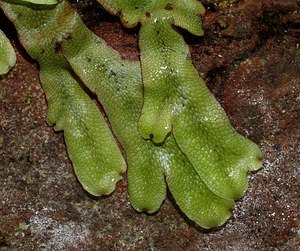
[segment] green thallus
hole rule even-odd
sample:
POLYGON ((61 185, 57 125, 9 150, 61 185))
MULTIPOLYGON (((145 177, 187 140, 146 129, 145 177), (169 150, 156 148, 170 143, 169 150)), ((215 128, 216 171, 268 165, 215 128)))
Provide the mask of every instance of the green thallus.
POLYGON ((2 31, 1 29, 0 31, 0 75, 5 74, 15 65, 16 61, 16 56, 13 48, 8 39, 2 31))
POLYGON ((153 0, 149 1, 141 0, 134 1, 128 0, 98 0, 107 10, 116 15, 120 16, 123 24, 128 27, 135 27, 140 21, 141 25, 139 36, 139 41, 141 62, 144 90, 144 103, 139 125, 141 135, 146 139, 151 139, 156 143, 161 143, 171 131, 174 124, 175 117, 181 112, 181 107, 185 100, 185 89, 193 87, 186 77, 193 69, 188 47, 183 38, 173 25, 183 28, 196 35, 203 35, 203 31, 201 27, 201 20, 199 16, 204 14, 204 8, 197 0, 153 0))
POLYGON ((235 132, 221 107, 212 96, 192 65, 187 46, 179 33, 171 27, 173 23, 190 31, 195 34, 201 35, 201 27, 194 28, 201 20, 195 15, 203 12, 202 6, 196 1, 151 1, 99 1, 114 14, 116 8, 128 25, 133 27, 138 21, 142 23, 140 34, 141 62, 143 81, 149 88, 145 87, 145 101, 143 97, 142 78, 139 63, 122 60, 116 51, 111 48, 101 39, 88 30, 71 6, 66 2, 59 3, 56 7, 38 10, 25 5, 16 5, 0 1, 0 6, 15 25, 22 43, 29 54, 40 63, 40 78, 47 97, 49 110, 47 119, 50 124, 56 124, 56 130, 64 130, 68 152, 78 178, 86 190, 95 195, 110 194, 125 170, 125 163, 105 120, 82 88, 80 81, 97 96, 103 106, 111 124, 112 129, 124 148, 126 156, 128 173, 128 186, 131 204, 138 211, 156 212, 166 197, 166 183, 179 207, 189 218, 204 228, 210 228, 223 224, 230 216, 234 201, 243 195, 247 187, 247 171, 259 169, 261 154, 259 148, 253 143, 235 132), (153 137, 154 142, 164 142, 158 145, 141 137, 143 133, 143 124, 149 128, 143 137, 150 132, 155 136, 156 123, 160 124, 161 120, 167 130, 157 130, 159 140, 153 137), (160 102, 165 109, 158 117, 152 116, 151 112, 160 102), (150 52, 158 50, 165 52, 163 59, 159 53, 153 53, 153 59, 150 52), (160 20, 167 20, 166 23, 160 21, 156 23, 149 19, 156 16, 160 20), (151 70, 156 77, 154 82, 147 82, 151 77, 151 70), (161 73, 156 67, 166 67, 161 73), (168 53, 175 49, 171 46, 178 46, 174 53, 168 53), (149 106, 150 115, 145 112, 149 106), (160 35, 156 42, 157 30, 160 35), (147 117, 153 118, 151 123, 147 117), (143 114, 140 119, 143 104, 143 114), (146 73, 148 66, 150 70, 146 73))

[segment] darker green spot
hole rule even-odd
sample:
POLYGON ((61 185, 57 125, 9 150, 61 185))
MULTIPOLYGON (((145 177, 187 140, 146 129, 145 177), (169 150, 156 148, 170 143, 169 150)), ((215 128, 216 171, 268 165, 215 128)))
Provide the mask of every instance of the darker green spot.
POLYGON ((172 3, 168 3, 165 7, 166 8, 164 9, 169 11, 173 9, 173 4, 172 3))

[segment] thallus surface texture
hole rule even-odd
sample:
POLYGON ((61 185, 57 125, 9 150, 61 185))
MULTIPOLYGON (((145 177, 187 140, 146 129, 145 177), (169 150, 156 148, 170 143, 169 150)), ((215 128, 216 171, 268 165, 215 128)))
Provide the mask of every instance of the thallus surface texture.
MULTIPOLYGON (((176 54, 163 57, 167 65, 172 64, 176 73, 173 77, 168 74, 150 68, 149 72, 159 76, 154 80, 174 80, 176 89, 174 99, 169 100, 171 108, 167 112, 172 114, 173 125, 171 133, 160 146, 142 138, 137 127, 143 97, 141 76, 138 63, 121 60, 117 52, 107 46, 103 40, 96 36, 86 28, 77 14, 67 2, 62 2, 53 8, 42 10, 36 10, 30 7, 6 3, 2 5, 5 12, 15 25, 20 37, 21 42, 28 52, 40 64, 40 78, 47 97, 49 109, 47 120, 51 124, 55 124, 55 130, 63 130, 69 155, 78 179, 86 190, 94 195, 106 195, 114 191, 116 183, 121 179, 121 173, 125 171, 125 162, 107 122, 84 90, 82 84, 95 94, 103 106, 114 132, 124 148, 128 165, 128 187, 131 204, 137 211, 153 213, 158 210, 166 196, 166 186, 164 178, 177 204, 188 217, 204 228, 209 228, 221 225, 230 217, 234 199, 240 198, 247 189, 247 171, 259 169, 261 154, 259 148, 253 143, 235 132, 222 108, 215 100, 194 68, 190 59, 180 60, 176 54), (183 62, 181 67, 176 68, 176 61, 183 62)), ((180 35, 176 36, 169 20, 177 20, 177 16, 181 17, 182 13, 178 13, 178 5, 164 11, 176 12, 172 15, 160 14, 159 21, 150 22, 148 30, 161 31, 173 31, 157 39, 162 42, 161 49, 165 51, 167 39, 170 47, 176 40, 183 51, 179 50, 179 55, 189 56, 188 48, 180 35), (167 19, 168 26, 164 27, 167 19)), ((144 47, 144 53, 151 49, 151 45, 156 43, 157 32, 146 33, 150 43, 144 47)), ((171 87, 164 82, 151 88, 168 91, 171 87)), ((153 59, 141 56, 141 62, 150 65, 154 64, 153 59)), ((154 10, 154 14, 163 7, 159 4, 154 10)), ((150 102, 150 106, 156 107, 155 102, 150 102)), ((169 117, 167 113, 163 117, 169 117)))

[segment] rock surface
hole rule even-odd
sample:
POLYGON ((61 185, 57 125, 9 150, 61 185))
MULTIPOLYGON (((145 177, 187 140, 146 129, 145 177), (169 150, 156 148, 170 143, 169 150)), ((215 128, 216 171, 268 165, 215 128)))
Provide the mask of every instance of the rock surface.
MULTIPOLYGON (((170 196, 156 215, 138 214, 130 207, 127 191, 126 177, 119 183, 113 195, 101 198, 94 198, 85 193, 76 179, 66 152, 62 133, 55 133, 45 122, 47 107, 43 92, 39 84, 38 67, 28 56, 19 43, 12 26, 0 11, 0 28, 10 36, 17 52, 17 66, 7 75, 0 78, 0 250, 223 250, 252 250, 279 250, 296 251, 300 245, 300 158, 300 0, 224 1, 211 1, 204 2, 207 12, 203 19, 206 35, 200 38, 185 34, 186 40, 189 44, 195 66, 226 111, 232 123, 237 130, 257 143, 263 151, 263 168, 254 174, 249 175, 249 189, 245 196, 237 202, 232 218, 226 225, 218 229, 206 231, 196 226, 182 215, 170 196)), ((130 30, 123 28, 117 19, 104 12, 95 2, 76 5, 90 29, 103 38, 127 59, 138 60, 138 29, 130 30)))

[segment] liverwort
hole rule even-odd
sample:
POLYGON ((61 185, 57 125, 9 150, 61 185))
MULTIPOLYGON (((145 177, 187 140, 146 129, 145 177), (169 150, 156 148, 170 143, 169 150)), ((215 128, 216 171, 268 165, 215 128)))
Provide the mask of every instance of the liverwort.
MULTIPOLYGON (((131 204, 138 211, 156 212, 166 196, 166 183, 181 210, 192 220, 204 228, 209 228, 221 225, 230 217, 235 200, 243 195, 247 187, 247 172, 260 167, 260 150, 255 144, 235 132, 222 108, 215 100, 194 68, 189 57, 183 62, 182 71, 178 73, 180 77, 172 105, 172 129, 163 144, 157 145, 151 141, 142 139, 138 125, 144 101, 140 63, 122 60, 120 56, 101 39, 88 30, 72 7, 65 0, 55 7, 39 10, 26 6, 0 2, 0 6, 16 26, 21 42, 29 54, 39 62, 41 81, 48 100, 48 120, 50 124, 56 124, 56 129, 64 130, 68 152, 78 178, 86 190, 95 195, 99 195, 111 193, 125 168, 122 157, 106 122, 86 92, 87 88, 96 95, 104 109, 113 130, 124 149, 128 166, 128 186, 131 204)), ((129 25, 133 25, 140 20, 140 15, 132 13, 127 20, 129 25)), ((163 11, 176 11, 176 5, 167 4, 163 11)), ((175 64, 176 59, 170 54, 170 65, 175 64)), ((113 4, 119 1, 107 1, 113 4)), ((179 1, 191 3, 195 1, 179 1)), ((147 14, 145 18, 152 17, 147 14)), ((130 1, 134 3, 142 1, 130 1)))
POLYGON ((133 27, 140 21, 141 25, 139 36, 139 42, 141 53, 141 63, 144 92, 143 108, 139 124, 140 134, 146 139, 151 139, 156 143, 161 143, 169 133, 173 133, 177 144, 182 151, 190 160, 195 170, 212 191, 225 198, 232 199, 237 199, 241 197, 247 188, 247 182, 246 173, 250 170, 257 170, 261 165, 261 153, 256 144, 238 134, 232 127, 223 109, 210 92, 194 67, 190 56, 189 49, 182 36, 173 26, 181 27, 196 35, 202 35, 201 20, 199 15, 204 13, 203 7, 197 0, 139 0, 135 1, 111 0, 98 0, 105 8, 114 14, 120 16, 124 26, 133 27), (223 182, 216 183, 216 179, 223 182))
POLYGON ((5 74, 15 65, 16 61, 16 55, 12 46, 9 40, 5 35, 1 29, 0 31, 0 75, 5 74))
POLYGON ((62 5, 52 8, 47 8, 44 10, 32 8, 26 5, 16 5, 0 1, 0 5, 16 27, 21 42, 31 57, 37 60, 40 66, 40 79, 47 98, 48 106, 47 120, 50 125, 55 125, 55 130, 63 130, 69 156, 72 161, 77 177, 85 189, 90 193, 97 196, 109 194, 114 191, 116 182, 122 178, 121 173, 125 172, 126 168, 124 160, 116 142, 105 120, 99 111, 96 105, 85 92, 80 83, 64 60, 59 56, 58 51, 59 45, 63 38, 68 38, 67 30, 73 25, 75 17, 73 8, 67 4, 62 10, 62 5))
POLYGON ((204 14, 204 8, 197 0, 141 0, 137 1, 125 0, 98 0, 106 9, 116 15, 120 16, 123 23, 126 27, 131 27, 136 26, 140 21, 141 25, 139 33, 139 42, 142 73, 142 77, 144 88, 144 101, 139 124, 140 133, 144 139, 151 139, 156 143, 161 143, 171 131, 174 123, 174 115, 177 111, 178 107, 177 105, 183 94, 183 90, 188 83, 184 80, 188 78, 188 69, 193 67, 190 58, 189 50, 181 34, 174 26, 183 28, 196 35, 203 35, 200 16, 204 14))

